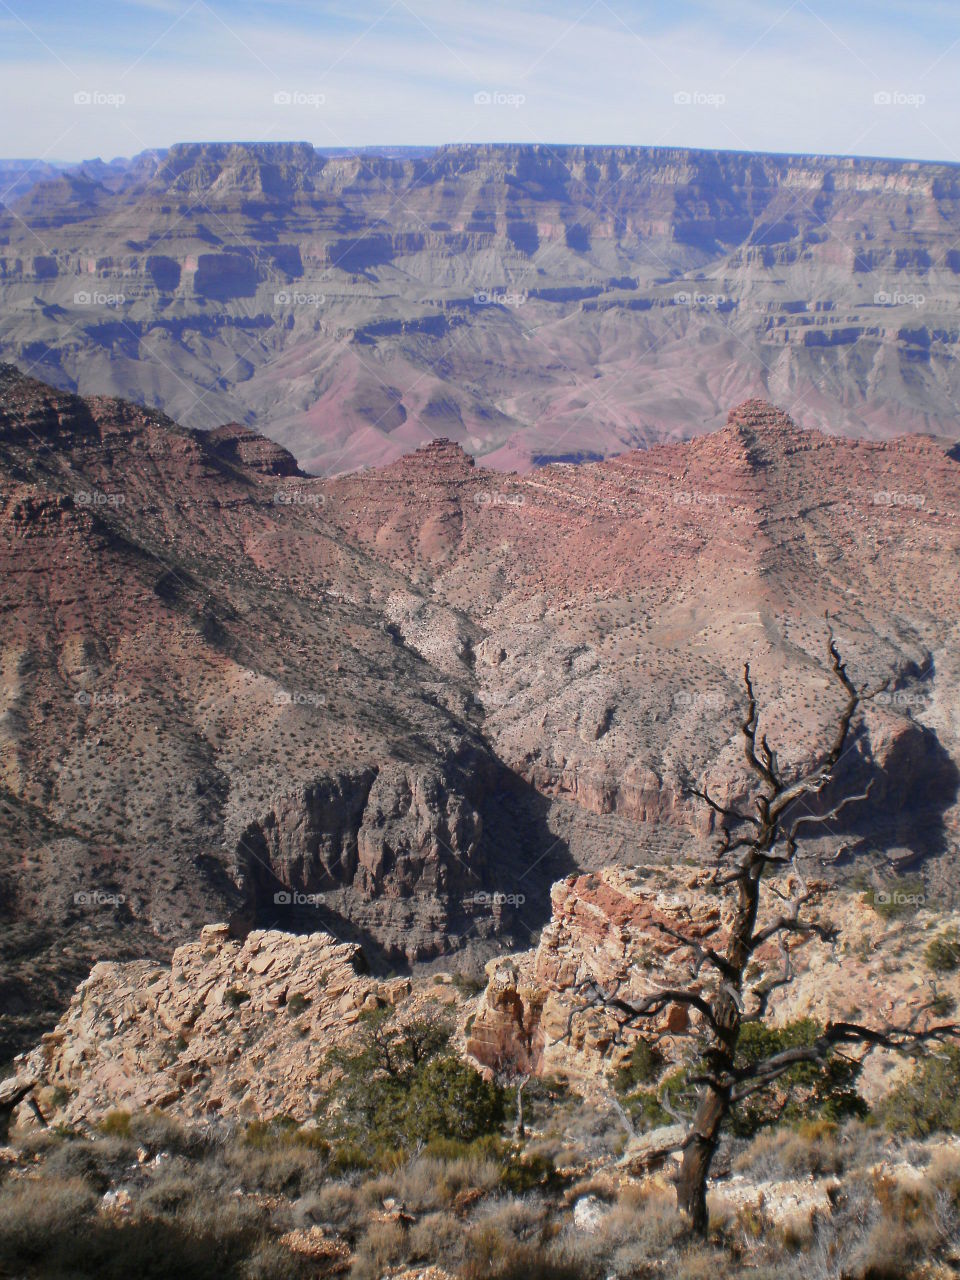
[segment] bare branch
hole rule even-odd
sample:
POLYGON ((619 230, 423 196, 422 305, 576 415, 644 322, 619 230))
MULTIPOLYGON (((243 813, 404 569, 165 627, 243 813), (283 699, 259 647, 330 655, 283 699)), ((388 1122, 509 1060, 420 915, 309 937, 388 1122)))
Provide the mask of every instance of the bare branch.
POLYGON ((831 944, 836 941, 838 934, 836 927, 831 925, 825 926, 813 921, 803 921, 791 916, 780 916, 772 923, 754 935, 753 941, 756 947, 761 945, 772 937, 785 932, 796 933, 808 936, 815 936, 825 943, 831 944))
POLYGON ((805 822, 812 823, 825 823, 834 821, 845 807, 849 804, 866 800, 869 796, 874 780, 870 779, 866 788, 862 793, 843 797, 830 812, 820 815, 810 813, 801 815, 796 819, 790 829, 789 836, 790 840, 795 839, 800 825, 805 822))
POLYGON ((817 1039, 807 1046, 797 1046, 780 1052, 758 1062, 732 1069, 730 1083, 756 1082, 756 1087, 750 1086, 745 1090, 735 1086, 731 1096, 733 1101, 738 1101, 777 1079, 798 1064, 825 1062, 840 1044, 863 1044, 870 1051, 879 1047, 908 1053, 920 1051, 931 1042, 941 1043, 950 1039, 960 1039, 960 1024, 943 1024, 919 1031, 906 1027, 870 1028, 856 1023, 842 1022, 829 1025, 817 1039))
POLYGON ((751 994, 757 999, 757 1007, 750 1014, 744 1015, 742 1022, 759 1022, 765 1017, 770 997, 773 991, 792 982, 794 974, 791 954, 785 937, 781 936, 779 941, 782 966, 781 974, 774 978, 765 979, 752 988, 751 994))
POLYGON ((713 811, 730 820, 743 824, 751 824, 755 827, 759 825, 757 819, 751 815, 743 814, 736 810, 721 805, 711 797, 705 788, 701 790, 692 786, 685 787, 686 794, 703 800, 713 811))
POLYGON ((729 979, 735 976, 735 972, 730 964, 712 948, 705 947, 698 941, 671 927, 660 921, 652 922, 651 927, 676 940, 693 951, 696 959, 694 970, 694 977, 698 976, 703 964, 708 963, 712 965, 722 974, 729 979))
MULTIPOLYGON (((750 835, 743 835, 732 841, 728 827, 720 828, 721 842, 716 852, 717 863, 722 862, 726 855, 740 848, 753 846, 755 837, 750 835)), ((755 824, 755 819, 748 820, 755 824)))
POLYGON ((713 1010, 707 1000, 694 991, 678 988, 660 989, 650 993, 635 1002, 629 1001, 614 993, 606 993, 591 979, 574 988, 575 993, 588 992, 592 995, 586 1002, 575 1006, 570 1010, 565 1033, 557 1037, 554 1044, 569 1040, 572 1034, 573 1021, 576 1016, 597 1008, 621 1014, 620 1029, 631 1025, 638 1019, 655 1017, 674 1004, 696 1009, 715 1033, 719 1030, 713 1010))
POLYGON ((764 738, 762 742, 766 757, 763 761, 758 757, 756 750, 757 716, 756 700, 750 672, 750 665, 747 661, 744 665, 743 679, 747 694, 748 708, 746 717, 741 726, 744 742, 745 757, 752 770, 760 776, 776 793, 780 785, 778 778, 772 769, 769 748, 764 738))
POLYGON ((674 1107, 665 1091, 657 1096, 657 1100, 658 1104, 666 1114, 672 1118, 676 1123, 687 1125, 691 1124, 693 1120, 693 1112, 683 1112, 674 1107))
POLYGON ((831 628, 828 646, 833 674, 846 692, 846 701, 840 717, 833 742, 824 758, 808 775, 788 787, 779 790, 771 802, 769 812, 771 820, 776 821, 790 804, 803 795, 818 793, 830 780, 831 771, 843 753, 852 721, 860 701, 859 693, 850 679, 840 655, 831 628))

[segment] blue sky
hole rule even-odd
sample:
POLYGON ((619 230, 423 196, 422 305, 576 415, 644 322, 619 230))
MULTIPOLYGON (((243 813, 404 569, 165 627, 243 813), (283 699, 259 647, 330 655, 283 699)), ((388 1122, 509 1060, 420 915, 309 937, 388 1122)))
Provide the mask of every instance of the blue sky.
POLYGON ((959 161, 960 5, 933 0, 899 4, 809 0, 677 0, 669 4, 624 0, 474 0, 360 0, 338 3, 279 0, 0 0, 0 155, 72 160, 123 155, 184 140, 308 140, 320 146, 500 141, 686 145, 718 148, 905 156, 959 161))

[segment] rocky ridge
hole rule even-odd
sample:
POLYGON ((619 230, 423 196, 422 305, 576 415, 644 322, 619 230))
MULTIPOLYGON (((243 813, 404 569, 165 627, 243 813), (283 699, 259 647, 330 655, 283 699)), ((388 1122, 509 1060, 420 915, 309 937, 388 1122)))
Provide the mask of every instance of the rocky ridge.
MULTIPOLYGON (((448 979, 377 978, 369 974, 360 948, 324 934, 298 935, 258 929, 237 940, 226 924, 206 926, 199 939, 176 949, 169 968, 146 960, 98 963, 78 988, 65 1015, 37 1047, 19 1058, 6 1092, 16 1099, 18 1124, 31 1127, 39 1111, 45 1122, 91 1125, 111 1110, 143 1111, 161 1107, 182 1118, 247 1120, 281 1114, 310 1121, 329 1081, 326 1053, 349 1043, 364 1012, 392 1007, 403 1020, 439 1016, 451 1025, 459 1051, 482 1070, 506 1078, 531 1075, 564 1079, 597 1097, 629 1057, 637 1035, 654 1035, 668 1064, 679 1065, 698 1026, 685 1007, 673 1004, 649 1022, 622 1030, 614 1013, 591 1002, 595 988, 633 1001, 660 988, 690 984, 690 952, 677 941, 677 932, 722 950, 726 917, 723 903, 709 892, 703 871, 639 867, 568 878, 553 887, 551 919, 535 949, 490 960, 482 994, 469 997, 448 979)), ((928 942, 960 926, 960 912, 939 912, 914 904, 907 914, 886 919, 862 896, 839 890, 839 899, 825 894, 820 910, 841 925, 834 949, 809 941, 793 949, 794 980, 769 1000, 773 1026, 802 1017, 905 1023, 932 1015, 923 1011, 933 996, 960 1001, 960 973, 932 975, 922 959, 928 942)), ((887 1092, 910 1066, 891 1053, 870 1056, 860 1086, 870 1102, 887 1092)), ((649 1162, 652 1141, 642 1134, 627 1153, 633 1163, 649 1162)), ((757 960, 779 973, 779 961, 772 947, 757 960)))
POLYGON ((65 1017, 21 1063, 18 1074, 23 1081, 37 1081, 33 1096, 46 1116, 89 1124, 112 1109, 135 1111, 163 1108, 188 1119, 247 1119, 285 1113, 303 1122, 310 1118, 322 1094, 324 1053, 347 1044, 364 1010, 403 1004, 412 1017, 414 1008, 458 1006, 454 987, 429 988, 430 1001, 412 997, 409 978, 380 981, 368 976, 360 948, 324 934, 298 936, 274 931, 252 931, 242 941, 231 938, 227 924, 205 926, 198 941, 178 947, 168 968, 145 961, 97 964, 78 990, 65 1017))

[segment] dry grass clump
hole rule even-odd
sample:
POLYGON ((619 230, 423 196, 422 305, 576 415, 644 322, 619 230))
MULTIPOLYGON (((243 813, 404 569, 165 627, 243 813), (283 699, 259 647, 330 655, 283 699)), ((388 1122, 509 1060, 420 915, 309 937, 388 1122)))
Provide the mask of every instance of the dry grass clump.
POLYGON ((462 1257, 464 1227, 462 1219, 448 1212, 437 1212, 428 1214, 410 1228, 408 1235, 408 1256, 413 1263, 429 1263, 441 1257, 447 1267, 459 1263, 462 1257))
POLYGON ((406 1259, 406 1232, 397 1222, 374 1221, 370 1223, 359 1241, 350 1273, 352 1280, 380 1280, 387 1268, 406 1259))
POLYGON ((335 1181, 327 1183, 314 1192, 309 1192, 293 1205, 293 1219, 296 1226, 322 1225, 346 1232, 358 1231, 369 1216, 369 1208, 359 1189, 345 1182, 335 1181))
POLYGON ((462 1280, 585 1280, 589 1274, 584 1272, 575 1260, 565 1256, 563 1247, 551 1246, 543 1235, 535 1241, 519 1241, 506 1227, 488 1221, 472 1229, 466 1237, 464 1247, 464 1260, 459 1273, 462 1280))
POLYGON ((802 1126, 798 1129, 764 1130, 753 1139, 745 1151, 735 1158, 733 1166, 737 1172, 748 1174, 757 1181, 778 1181, 835 1174, 842 1170, 843 1162, 836 1138, 835 1126, 802 1126))
POLYGON ((420 1212, 450 1207, 462 1193, 472 1191, 489 1192, 498 1185, 501 1175, 500 1167, 494 1161, 478 1156, 461 1156, 449 1161, 427 1156, 414 1157, 392 1171, 368 1180, 362 1185, 362 1195, 370 1206, 378 1206, 388 1199, 394 1199, 408 1210, 420 1212))
POLYGON ((11 1263, 18 1258, 37 1258, 42 1256, 49 1241, 69 1234, 78 1229, 84 1218, 93 1210, 98 1200, 96 1190, 81 1177, 51 1177, 42 1179, 25 1179, 16 1183, 6 1183, 0 1190, 0 1261, 11 1263))
POLYGON ((101 1194, 117 1182, 137 1159, 137 1143, 125 1138, 106 1137, 95 1140, 69 1139, 53 1145, 44 1163, 45 1174, 61 1178, 83 1178, 101 1194))
POLYGON ((221 1157, 225 1180, 246 1190, 259 1190, 269 1194, 296 1195, 321 1188, 326 1178, 326 1161, 310 1149, 291 1145, 263 1148, 252 1148, 240 1142, 226 1146, 221 1157))
POLYGON ((179 1205, 174 1213, 151 1211, 138 1204, 122 1213, 100 1213, 98 1192, 85 1179, 49 1177, 7 1180, 0 1190, 0 1274, 69 1277, 74 1280, 126 1280, 133 1275, 149 1280, 206 1280, 212 1274, 240 1278, 245 1264, 268 1240, 268 1223, 262 1209, 217 1197, 194 1196, 187 1205, 179 1205))
POLYGON ((623 1122, 611 1106, 584 1106, 581 1098, 560 1102, 555 1109, 543 1117, 542 1130, 527 1143, 527 1155, 548 1157, 560 1168, 578 1167, 590 1162, 621 1154, 628 1136, 623 1122))

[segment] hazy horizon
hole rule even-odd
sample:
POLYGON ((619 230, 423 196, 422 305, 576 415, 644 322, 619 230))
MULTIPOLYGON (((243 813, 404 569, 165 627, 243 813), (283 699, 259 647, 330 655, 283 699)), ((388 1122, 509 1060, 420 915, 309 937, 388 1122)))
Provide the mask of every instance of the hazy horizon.
POLYGON ((767 156, 887 162, 910 164, 938 164, 960 167, 960 158, 941 158, 931 155, 858 152, 795 150, 697 146, 683 143, 663 144, 601 140, 585 143, 553 139, 526 141, 510 139, 479 139, 471 142, 451 141, 433 143, 411 142, 407 143, 377 142, 327 146, 298 137, 257 140, 238 136, 218 138, 192 137, 177 138, 166 144, 124 153, 95 153, 72 159, 61 156, 38 156, 30 154, 0 154, 0 164, 25 163, 46 163, 58 168, 72 168, 99 161, 108 165, 129 163, 142 154, 165 154, 177 146, 223 146, 310 145, 323 155, 401 152, 431 152, 454 147, 498 148, 519 147, 541 147, 547 149, 583 148, 644 151, 686 151, 718 154, 767 156))

